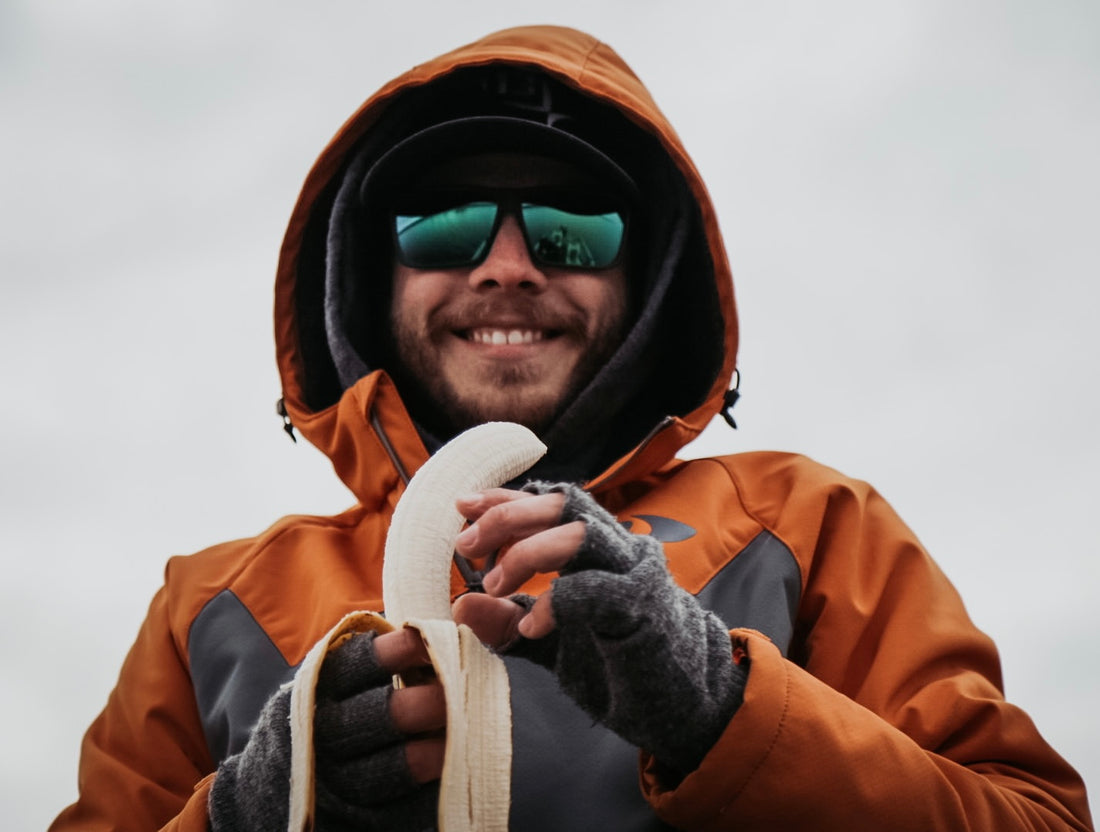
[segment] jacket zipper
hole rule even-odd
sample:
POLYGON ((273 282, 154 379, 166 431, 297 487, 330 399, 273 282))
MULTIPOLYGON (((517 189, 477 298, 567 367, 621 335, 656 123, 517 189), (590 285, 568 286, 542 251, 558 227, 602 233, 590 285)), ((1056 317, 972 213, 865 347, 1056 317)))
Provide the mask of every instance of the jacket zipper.
POLYGON ((641 441, 634 451, 623 463, 616 471, 611 474, 601 484, 601 488, 607 487, 618 479, 623 471, 632 463, 634 459, 641 455, 656 436, 662 432, 676 420, 673 416, 665 416, 641 441))
MULTIPOLYGON (((370 425, 379 439, 403 483, 407 487, 411 478, 388 437, 372 404, 369 416, 370 425)), ((472 591, 483 592, 482 579, 482 574, 473 568, 467 560, 456 552, 453 555, 453 560, 461 575, 468 589, 472 591)))
POLYGON ((384 429, 378 416, 372 404, 369 415, 370 424, 379 439, 396 470, 403 484, 407 486, 410 480, 410 476, 398 456, 384 429))

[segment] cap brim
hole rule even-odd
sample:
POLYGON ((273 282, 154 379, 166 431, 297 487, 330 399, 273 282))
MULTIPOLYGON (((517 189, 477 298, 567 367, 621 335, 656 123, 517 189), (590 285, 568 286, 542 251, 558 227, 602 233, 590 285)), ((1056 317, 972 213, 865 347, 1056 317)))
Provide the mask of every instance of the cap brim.
POLYGON ((384 154, 373 164, 364 179, 360 189, 361 197, 372 191, 400 185, 416 174, 449 160, 475 154, 514 151, 543 156, 573 164, 622 195, 630 198, 637 197, 638 188, 630 176, 612 159, 590 143, 562 130, 523 119, 503 116, 477 116, 448 121, 428 127, 405 138, 384 154))

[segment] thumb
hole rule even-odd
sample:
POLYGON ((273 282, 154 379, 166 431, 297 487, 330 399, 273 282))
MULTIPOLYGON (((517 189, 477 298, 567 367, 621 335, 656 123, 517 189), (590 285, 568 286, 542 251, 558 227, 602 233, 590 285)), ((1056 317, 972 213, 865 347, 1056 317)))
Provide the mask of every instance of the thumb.
POLYGON ((466 624, 483 643, 494 649, 503 650, 520 637, 518 627, 519 621, 528 613, 524 607, 508 598, 498 598, 479 593, 468 593, 456 599, 452 605, 452 613, 456 624, 466 624))

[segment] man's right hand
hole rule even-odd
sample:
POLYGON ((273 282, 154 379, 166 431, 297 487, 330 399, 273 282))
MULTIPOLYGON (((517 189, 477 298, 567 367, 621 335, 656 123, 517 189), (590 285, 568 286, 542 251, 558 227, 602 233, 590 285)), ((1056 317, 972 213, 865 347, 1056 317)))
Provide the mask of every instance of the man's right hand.
MULTIPOLYGON (((441 685, 435 680, 395 690, 392 684, 393 673, 407 674, 431 667, 423 642, 415 631, 404 629, 380 635, 355 634, 326 657, 318 679, 315 724, 316 782, 316 830, 423 830, 435 827, 444 750, 445 702, 441 685)), ((290 755, 289 688, 276 693, 265 707, 244 751, 222 762, 212 789, 209 807, 214 831, 287 828, 290 755)))

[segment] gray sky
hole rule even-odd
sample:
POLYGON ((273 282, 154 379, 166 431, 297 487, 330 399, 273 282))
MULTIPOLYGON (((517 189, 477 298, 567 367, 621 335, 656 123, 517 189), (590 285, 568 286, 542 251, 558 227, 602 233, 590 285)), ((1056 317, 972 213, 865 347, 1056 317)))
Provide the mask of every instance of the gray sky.
POLYGON ((1096 507, 1100 466, 1097 309, 1100 296, 1100 6, 1086 0, 777 2, 658 0, 420 3, 197 0, 187 4, 10 0, 0 7, 0 373, 0 559, 0 648, 4 754, 0 774, 6 829, 39 829, 75 796, 79 737, 104 703, 169 556, 260 531, 284 513, 340 511, 351 500, 317 451, 287 441, 272 407, 278 394, 271 335, 271 283, 283 226, 302 178, 329 136, 370 91, 416 62, 508 24, 548 22, 579 26, 611 43, 638 72, 676 126, 712 190, 732 260, 742 319, 743 396, 736 434, 719 422, 689 451, 694 455, 765 448, 799 451, 879 487, 960 588, 973 617, 1001 646, 1008 694, 1091 783, 1100 783, 1096 507))

